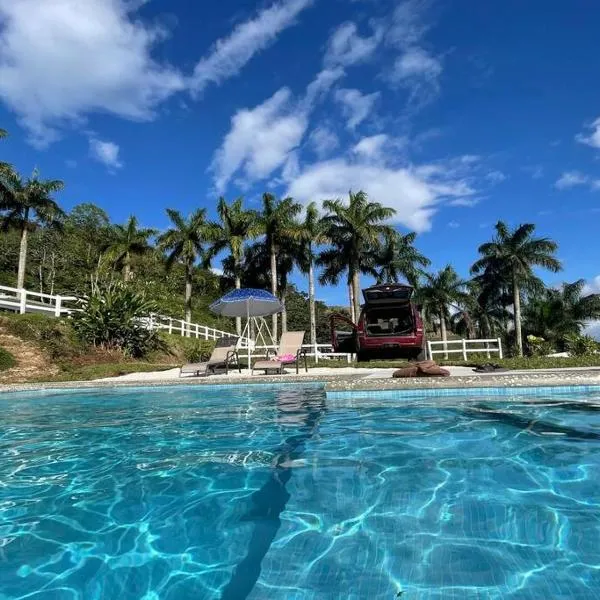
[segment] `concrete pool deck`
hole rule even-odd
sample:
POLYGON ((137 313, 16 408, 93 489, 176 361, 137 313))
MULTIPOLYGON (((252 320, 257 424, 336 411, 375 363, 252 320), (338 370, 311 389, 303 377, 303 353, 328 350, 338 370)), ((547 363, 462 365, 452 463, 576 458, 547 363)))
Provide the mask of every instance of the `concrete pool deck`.
POLYGON ((391 375, 395 369, 367 368, 315 368, 297 375, 291 370, 283 375, 251 375, 247 372, 213 375, 205 377, 179 377, 179 369, 145 373, 134 373, 122 376, 89 381, 13 384, 0 386, 0 392, 19 391, 34 391, 54 389, 79 389, 105 387, 124 387, 188 385, 236 385, 298 383, 318 382, 323 383, 327 391, 369 391, 477 388, 499 388, 597 386, 600 392, 600 368, 575 368, 510 371, 502 373, 475 374, 470 367, 449 367, 451 377, 393 379, 391 375))

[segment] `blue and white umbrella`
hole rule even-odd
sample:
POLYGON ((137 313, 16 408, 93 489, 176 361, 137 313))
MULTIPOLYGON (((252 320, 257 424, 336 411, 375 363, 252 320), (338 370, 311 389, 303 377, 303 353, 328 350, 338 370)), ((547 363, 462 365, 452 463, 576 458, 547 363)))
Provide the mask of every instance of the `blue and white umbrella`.
POLYGON ((240 341, 246 344, 249 368, 251 361, 251 351, 258 339, 262 339, 263 343, 267 344, 263 331, 267 332, 271 342, 275 343, 273 336, 265 322, 263 317, 278 313, 283 310, 283 304, 277 297, 266 290, 247 288, 233 290, 209 306, 210 310, 217 315, 231 317, 246 317, 247 322, 240 341))
POLYGON ((272 315, 281 312, 283 308, 281 301, 268 291, 259 289, 245 288, 247 289, 236 289, 228 293, 221 298, 210 305, 210 310, 217 315, 229 317, 262 317, 272 315))

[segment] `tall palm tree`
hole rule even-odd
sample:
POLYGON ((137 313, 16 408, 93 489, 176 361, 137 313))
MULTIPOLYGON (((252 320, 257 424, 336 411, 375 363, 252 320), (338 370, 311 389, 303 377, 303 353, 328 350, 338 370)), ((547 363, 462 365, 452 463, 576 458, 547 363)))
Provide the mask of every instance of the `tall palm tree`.
POLYGON ((157 233, 155 229, 138 227, 139 223, 135 216, 131 215, 128 220, 124 225, 115 225, 113 228, 111 241, 107 244, 105 249, 111 254, 116 267, 122 270, 123 280, 128 282, 131 278, 131 260, 134 255, 140 256, 146 253, 150 250, 149 238, 157 233))
MULTIPOLYGON (((220 224, 216 225, 215 233, 210 252, 211 257, 225 249, 229 250, 231 261, 232 272, 235 282, 236 290, 241 288, 241 278, 244 255, 244 245, 248 240, 256 238, 261 233, 261 227, 259 221, 259 215, 253 210, 244 210, 242 198, 238 198, 229 205, 222 196, 217 205, 220 224)), ((241 318, 236 317, 236 332, 241 336, 241 318)))
POLYGON ((384 206, 377 202, 371 202, 365 192, 361 191, 355 193, 349 192, 348 204, 339 200, 325 200, 323 205, 327 213, 322 220, 325 234, 332 247, 320 254, 319 263, 325 267, 321 280, 326 281, 337 281, 343 272, 347 272, 349 285, 351 283, 353 311, 356 319, 360 310, 360 273, 373 273, 373 257, 381 247, 383 238, 392 236, 394 229, 385 223, 395 214, 395 210, 384 206))
MULTIPOLYGON (((277 258, 279 250, 289 243, 292 237, 292 233, 296 227, 295 219, 303 208, 290 197, 278 200, 275 196, 269 193, 264 193, 262 199, 262 210, 259 221, 261 226, 261 232, 265 237, 265 241, 269 251, 270 258, 271 290, 274 295, 278 295, 277 258)), ((272 317, 273 335, 276 339, 278 321, 277 314, 272 317)), ((285 330, 285 314, 282 314, 282 330, 285 330)))
POLYGON ((558 247, 557 243, 547 238, 534 237, 535 224, 523 224, 512 230, 503 222, 499 221, 495 226, 496 234, 491 242, 485 243, 478 248, 481 258, 474 263, 471 269, 473 274, 481 274, 487 270, 498 271, 510 279, 513 301, 514 326, 517 352, 518 356, 523 356, 523 348, 521 320, 521 298, 523 287, 532 281, 536 279, 533 270, 535 266, 544 268, 553 272, 558 272, 562 267, 560 261, 554 256, 558 247))
MULTIPOLYGON (((418 291, 418 297, 423 306, 423 310, 426 315, 435 314, 439 319, 442 341, 447 342, 447 322, 449 315, 449 307, 456 307, 465 300, 466 296, 465 289, 465 283, 458 275, 452 266, 448 265, 443 269, 436 273, 432 274, 426 272, 424 282, 420 287, 418 291)), ((447 347, 444 342, 444 351, 447 347)))
POLYGON ((532 334, 554 343, 562 348, 564 341, 568 336, 580 334, 587 321, 600 319, 600 294, 583 295, 585 280, 579 280, 571 283, 565 283, 558 289, 546 289, 543 294, 531 298, 524 308, 523 314, 524 328, 527 334, 532 334))
POLYGON ((403 276, 412 287, 418 286, 420 278, 423 274, 423 269, 430 265, 431 261, 417 250, 414 245, 417 234, 413 232, 403 235, 395 230, 384 237, 384 242, 376 254, 375 258, 377 283, 396 282, 403 276))
POLYGON ((306 207, 304 219, 300 224, 296 233, 299 243, 297 262, 302 272, 308 274, 309 292, 310 336, 310 342, 314 349, 317 343, 316 334, 315 282, 314 268, 316 259, 315 248, 317 246, 326 243, 327 239, 322 221, 319 212, 316 202, 312 202, 306 207))
POLYGON ((63 212, 51 195, 63 189, 64 185, 61 180, 40 180, 38 171, 34 170, 30 178, 25 180, 13 169, 8 167, 3 169, 2 174, 3 183, 0 192, 0 210, 5 211, 0 220, 0 229, 5 230, 14 228, 20 231, 20 246, 18 266, 17 283, 18 288, 24 288, 27 255, 28 233, 39 225, 51 225, 60 223, 63 212))
POLYGON ((202 259, 204 267, 208 267, 209 261, 207 251, 207 244, 215 238, 215 226, 206 220, 206 209, 198 209, 186 220, 179 211, 167 209, 167 214, 174 226, 165 232, 158 238, 159 249, 168 252, 166 264, 167 270, 171 269, 175 263, 182 263, 185 270, 185 321, 189 323, 192 317, 192 287, 195 263, 198 259, 202 259))

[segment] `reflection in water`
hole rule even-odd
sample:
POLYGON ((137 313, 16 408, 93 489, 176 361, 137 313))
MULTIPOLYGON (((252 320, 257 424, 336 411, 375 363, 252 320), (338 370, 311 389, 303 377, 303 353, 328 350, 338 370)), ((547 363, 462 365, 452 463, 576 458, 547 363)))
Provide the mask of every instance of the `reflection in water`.
POLYGON ((306 443, 314 434, 321 418, 325 412, 325 396, 321 393, 304 395, 284 388, 276 393, 277 422, 284 427, 293 427, 296 433, 286 438, 281 446, 275 453, 276 457, 271 474, 263 486, 251 496, 252 507, 243 519, 254 521, 255 527, 248 545, 247 554, 237 566, 229 582, 225 587, 221 596, 221 600, 242 600, 250 594, 260 575, 262 561, 275 538, 281 524, 280 516, 290 498, 286 486, 292 475, 292 467, 303 455, 306 443))

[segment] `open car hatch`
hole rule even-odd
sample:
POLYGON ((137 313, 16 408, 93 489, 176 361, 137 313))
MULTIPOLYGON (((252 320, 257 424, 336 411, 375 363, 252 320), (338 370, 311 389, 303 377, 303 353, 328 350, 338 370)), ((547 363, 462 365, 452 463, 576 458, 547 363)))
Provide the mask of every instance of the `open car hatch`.
POLYGON ((363 296, 366 304, 371 305, 375 304, 394 303, 409 303, 415 290, 410 286, 399 284, 385 284, 383 285, 377 285, 363 290, 363 296))

